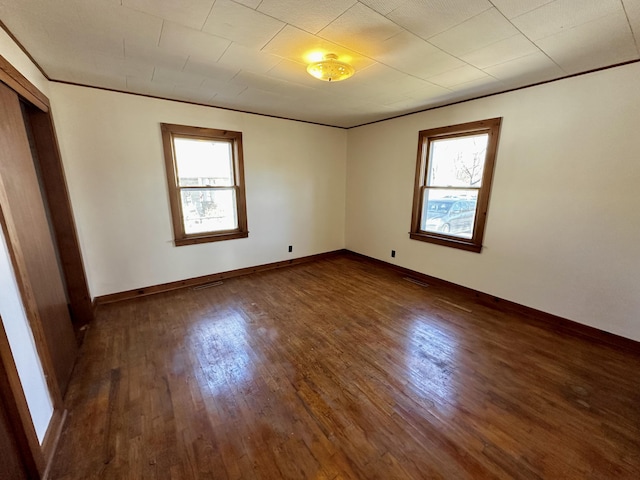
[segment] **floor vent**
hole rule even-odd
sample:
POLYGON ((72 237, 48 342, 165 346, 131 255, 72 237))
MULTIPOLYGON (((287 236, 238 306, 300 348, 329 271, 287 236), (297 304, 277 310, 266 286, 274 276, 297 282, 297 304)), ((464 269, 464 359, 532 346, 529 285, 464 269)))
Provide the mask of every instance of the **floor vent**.
POLYGON ((412 283, 425 287, 429 287, 429 284, 426 283, 416 279, 409 277, 404 277, 404 280, 406 280, 412 283))
POLYGON ((197 286, 193 287, 192 290, 200 290, 212 287, 218 286, 223 284, 223 281, 218 281, 214 282, 197 286))

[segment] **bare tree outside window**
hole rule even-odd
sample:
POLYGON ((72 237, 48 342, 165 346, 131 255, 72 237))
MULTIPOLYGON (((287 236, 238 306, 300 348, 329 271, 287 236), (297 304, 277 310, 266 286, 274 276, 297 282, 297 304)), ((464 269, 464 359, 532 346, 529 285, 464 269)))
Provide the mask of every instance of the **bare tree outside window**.
POLYGON ((481 181, 484 167, 484 161, 486 157, 486 142, 484 138, 482 138, 482 142, 478 137, 473 137, 473 148, 470 153, 470 155, 465 155, 460 152, 456 157, 454 164, 457 174, 457 178, 469 186, 479 186, 481 181))

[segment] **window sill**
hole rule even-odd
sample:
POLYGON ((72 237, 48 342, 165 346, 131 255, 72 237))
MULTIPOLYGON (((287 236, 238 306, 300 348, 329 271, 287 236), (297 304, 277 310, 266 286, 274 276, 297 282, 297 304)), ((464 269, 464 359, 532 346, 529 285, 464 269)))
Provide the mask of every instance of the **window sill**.
POLYGON ((242 238, 246 238, 250 235, 248 231, 234 231, 232 232, 224 232, 212 234, 196 235, 178 239, 177 237, 174 241, 175 246, 180 246, 197 244, 229 240, 242 238))
POLYGON ((470 240, 456 238, 433 234, 410 232, 409 234, 411 239, 459 249, 476 253, 481 253, 482 245, 475 244, 470 240))

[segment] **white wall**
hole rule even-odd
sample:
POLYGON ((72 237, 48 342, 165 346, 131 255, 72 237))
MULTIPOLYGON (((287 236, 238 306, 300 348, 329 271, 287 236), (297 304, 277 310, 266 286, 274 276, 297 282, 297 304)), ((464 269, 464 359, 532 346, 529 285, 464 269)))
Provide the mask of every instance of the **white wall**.
POLYGON ((0 228, 0 314, 7 337, 37 435, 40 442, 42 442, 53 413, 53 406, 28 320, 24 308, 15 277, 4 235, 0 228))
POLYGON ((27 56, 15 43, 4 30, 0 27, 0 54, 45 95, 49 96, 49 82, 27 56))
POLYGON ((52 108, 85 263, 91 294, 96 296, 340 249, 345 243, 346 130, 338 129, 254 115, 56 83, 50 85, 52 108), (160 129, 160 122, 242 131, 243 138, 249 238, 178 247, 174 247, 160 129), (293 254, 287 252, 287 245, 293 245, 293 254))
POLYGON ((349 130, 348 143, 347 200, 347 248, 383 260, 623 336, 640 341, 640 149, 640 114, 639 63, 582 76, 349 130), (419 130, 494 117, 503 117, 502 129, 482 254, 477 254, 409 239, 413 189, 419 130), (398 251, 395 259, 390 258, 391 249, 398 251))

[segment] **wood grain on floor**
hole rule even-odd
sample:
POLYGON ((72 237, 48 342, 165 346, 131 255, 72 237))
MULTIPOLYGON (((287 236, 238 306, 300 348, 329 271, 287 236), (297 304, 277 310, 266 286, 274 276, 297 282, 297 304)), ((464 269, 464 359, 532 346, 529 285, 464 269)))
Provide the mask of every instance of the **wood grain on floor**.
POLYGON ((118 479, 620 479, 640 479, 640 355, 549 329, 544 323, 491 309, 456 291, 410 283, 391 270, 346 255, 312 263, 231 279, 209 289, 177 291, 99 307, 97 319, 89 328, 66 400, 69 415, 50 477, 55 480, 118 479))

